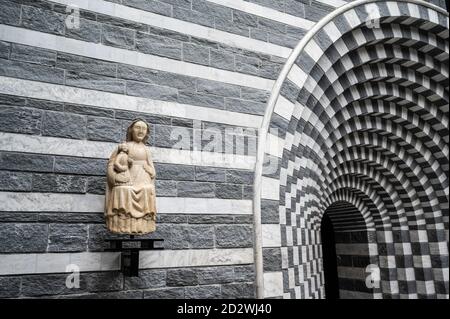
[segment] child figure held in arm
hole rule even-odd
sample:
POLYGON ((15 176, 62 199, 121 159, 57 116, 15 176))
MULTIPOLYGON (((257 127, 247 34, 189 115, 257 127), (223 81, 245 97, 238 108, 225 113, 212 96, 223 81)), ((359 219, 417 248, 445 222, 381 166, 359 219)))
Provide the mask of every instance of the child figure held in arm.
POLYGON ((130 169, 132 165, 132 159, 128 157, 128 145, 125 143, 123 143, 118 146, 118 153, 115 159, 114 164, 114 169, 117 173, 115 176, 115 185, 122 185, 129 184, 131 179, 130 173, 130 169))

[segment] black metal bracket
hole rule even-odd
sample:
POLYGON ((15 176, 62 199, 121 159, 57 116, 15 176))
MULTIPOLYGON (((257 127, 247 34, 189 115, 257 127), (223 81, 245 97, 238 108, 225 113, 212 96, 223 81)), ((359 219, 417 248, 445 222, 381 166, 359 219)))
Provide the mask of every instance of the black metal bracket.
POLYGON ((124 276, 131 277, 139 277, 139 252, 142 250, 163 250, 165 247, 155 247, 155 242, 163 242, 165 239, 135 239, 133 235, 128 239, 105 239, 105 241, 109 243, 109 248, 106 248, 105 251, 121 252, 121 271, 124 276))

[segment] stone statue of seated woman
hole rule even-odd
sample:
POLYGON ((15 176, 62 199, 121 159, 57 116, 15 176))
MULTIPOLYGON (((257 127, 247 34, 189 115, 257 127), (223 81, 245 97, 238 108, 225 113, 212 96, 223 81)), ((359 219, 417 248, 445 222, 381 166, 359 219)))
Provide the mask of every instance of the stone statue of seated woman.
POLYGON ((150 150, 145 144, 149 137, 150 130, 148 124, 140 118, 131 123, 127 131, 126 142, 121 144, 113 151, 108 162, 107 175, 107 185, 105 201, 105 214, 107 227, 111 232, 132 235, 149 233, 155 231, 156 213, 155 171, 150 150))

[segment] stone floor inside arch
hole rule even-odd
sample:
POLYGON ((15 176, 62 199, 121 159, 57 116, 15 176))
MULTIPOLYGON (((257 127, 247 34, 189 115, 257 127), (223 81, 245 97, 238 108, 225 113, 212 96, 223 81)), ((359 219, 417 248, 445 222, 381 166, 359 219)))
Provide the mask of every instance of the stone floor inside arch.
POLYGON ((0 0, 0 204, 0 298, 248 299, 449 299, 449 17, 446 1, 400 0, 393 1, 365 0, 89 0, 0 0), (157 230, 141 238, 164 238, 164 250, 141 252, 138 278, 123 274, 119 252, 107 251, 107 239, 127 238, 109 233, 105 226, 104 211, 107 160, 116 145, 124 140, 129 124, 138 117, 146 121, 150 131, 149 146, 156 166, 157 230), (67 278, 76 271, 79 285, 67 285, 67 278))

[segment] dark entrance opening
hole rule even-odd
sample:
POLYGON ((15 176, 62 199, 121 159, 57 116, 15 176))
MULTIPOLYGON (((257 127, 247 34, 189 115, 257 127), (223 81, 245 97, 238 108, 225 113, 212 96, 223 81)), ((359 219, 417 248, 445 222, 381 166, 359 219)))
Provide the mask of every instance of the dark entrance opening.
POLYGON ((327 214, 325 213, 322 219, 321 224, 321 235, 323 258, 323 264, 325 284, 325 299, 339 299, 339 285, 337 267, 337 258, 335 241, 334 232, 333 226, 331 221, 327 214))

